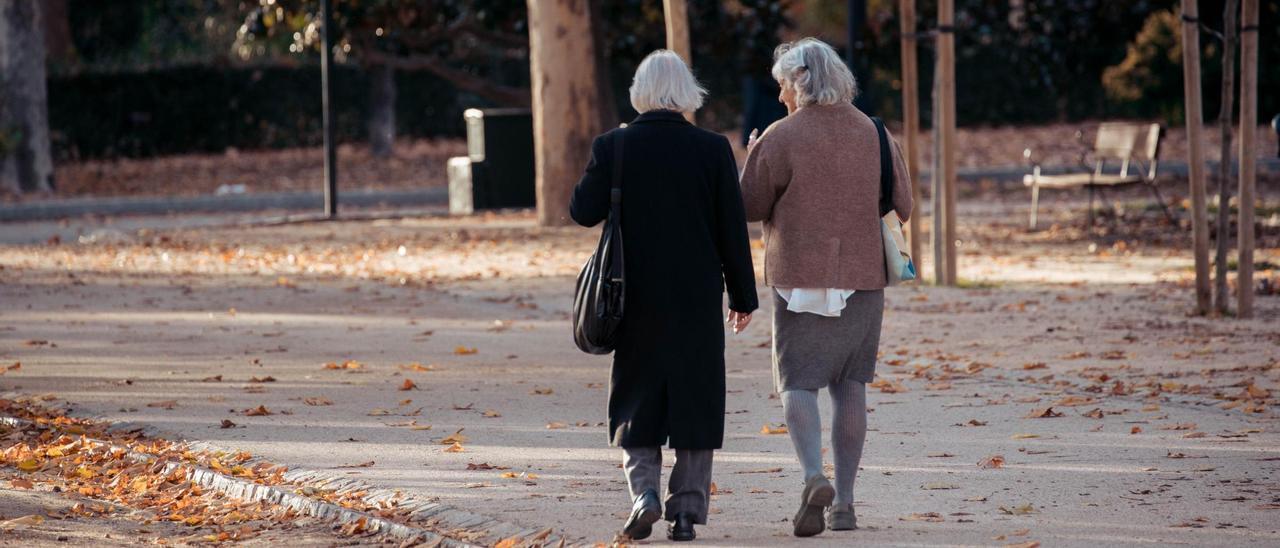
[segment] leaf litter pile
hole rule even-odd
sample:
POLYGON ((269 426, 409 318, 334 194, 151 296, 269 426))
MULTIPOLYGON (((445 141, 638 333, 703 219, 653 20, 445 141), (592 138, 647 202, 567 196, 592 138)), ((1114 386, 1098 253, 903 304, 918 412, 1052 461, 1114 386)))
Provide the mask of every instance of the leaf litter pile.
MULTIPOLYGON (((283 505, 232 498, 188 480, 186 472, 197 466, 261 485, 277 486, 298 494, 399 523, 430 529, 429 524, 410 523, 409 510, 399 508, 397 499, 371 504, 365 501, 363 491, 344 492, 286 481, 287 467, 254 460, 248 452, 229 453, 193 450, 179 443, 148 437, 135 430, 110 429, 110 424, 65 416, 40 404, 37 397, 16 400, 0 399, 0 414, 30 421, 23 425, 0 424, 5 449, 0 452, 0 465, 13 488, 49 490, 85 499, 64 512, 27 516, 2 522, 8 527, 39 524, 48 519, 103 516, 118 511, 121 506, 149 514, 148 522, 169 522, 189 527, 187 536, 156 539, 159 544, 219 543, 252 539, 264 532, 318 525, 319 521, 283 505)), ((351 537, 371 537, 364 517, 355 522, 333 527, 335 533, 351 537)), ((457 537, 460 532, 442 532, 457 537)))

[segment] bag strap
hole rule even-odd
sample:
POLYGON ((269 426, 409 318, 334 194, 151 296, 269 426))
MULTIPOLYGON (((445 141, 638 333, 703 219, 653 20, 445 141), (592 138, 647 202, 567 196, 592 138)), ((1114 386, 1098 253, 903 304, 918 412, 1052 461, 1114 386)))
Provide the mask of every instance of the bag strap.
POLYGON ((870 117, 877 130, 880 149, 880 166, 881 170, 880 185, 879 212, 882 217, 894 209, 893 202, 893 190, 895 174, 894 174, 887 132, 882 120, 877 117, 870 117))
POLYGON ((611 207, 610 214, 615 220, 620 219, 620 214, 622 191, 621 185, 623 170, 622 172, 624 134, 624 130, 620 130, 614 131, 614 144, 613 142, 614 155, 612 169, 612 178, 610 198, 611 207))

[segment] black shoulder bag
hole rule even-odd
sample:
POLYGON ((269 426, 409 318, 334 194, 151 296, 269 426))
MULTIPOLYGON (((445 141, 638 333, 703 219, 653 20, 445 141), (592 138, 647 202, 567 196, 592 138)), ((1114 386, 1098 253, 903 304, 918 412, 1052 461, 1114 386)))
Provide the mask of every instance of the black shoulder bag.
POLYGON ((602 234, 596 250, 587 261, 578 277, 573 309, 573 328, 575 344, 584 352, 592 354, 608 354, 615 350, 618 328, 623 317, 625 284, 621 226, 621 185, 623 150, 623 131, 614 131, 612 177, 610 213, 603 227, 602 234))

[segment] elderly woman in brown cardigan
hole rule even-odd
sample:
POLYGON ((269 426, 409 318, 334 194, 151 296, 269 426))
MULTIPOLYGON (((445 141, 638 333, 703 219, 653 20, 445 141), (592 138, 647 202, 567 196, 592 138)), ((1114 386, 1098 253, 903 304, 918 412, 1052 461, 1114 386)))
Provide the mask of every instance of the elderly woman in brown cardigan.
MULTIPOLYGON (((764 221, 765 283, 773 288, 773 364, 775 387, 781 395, 787 424, 805 476, 800 509, 793 522, 795 536, 816 536, 829 525, 832 530, 854 530, 853 487, 866 433, 865 384, 873 380, 882 320, 886 272, 879 216, 880 160, 878 133, 872 120, 851 104, 857 87, 851 73, 830 45, 808 38, 778 47, 772 72, 782 88, 780 98, 790 113, 751 142, 741 183, 748 221, 764 221), (833 401, 832 443, 835 463, 835 487, 823 473, 821 426, 816 392, 825 387, 833 401)), ((909 181, 896 142, 891 141, 895 180, 892 202, 899 218, 907 220, 912 208, 909 181)))

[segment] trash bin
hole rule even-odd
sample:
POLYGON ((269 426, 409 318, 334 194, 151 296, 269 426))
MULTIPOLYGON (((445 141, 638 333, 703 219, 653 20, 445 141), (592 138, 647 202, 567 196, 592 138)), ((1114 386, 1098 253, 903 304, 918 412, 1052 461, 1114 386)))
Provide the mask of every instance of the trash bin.
POLYGON ((470 163, 471 206, 475 210, 510 208, 530 208, 536 205, 532 113, 529 109, 469 109, 463 114, 466 124, 468 156, 470 163))

